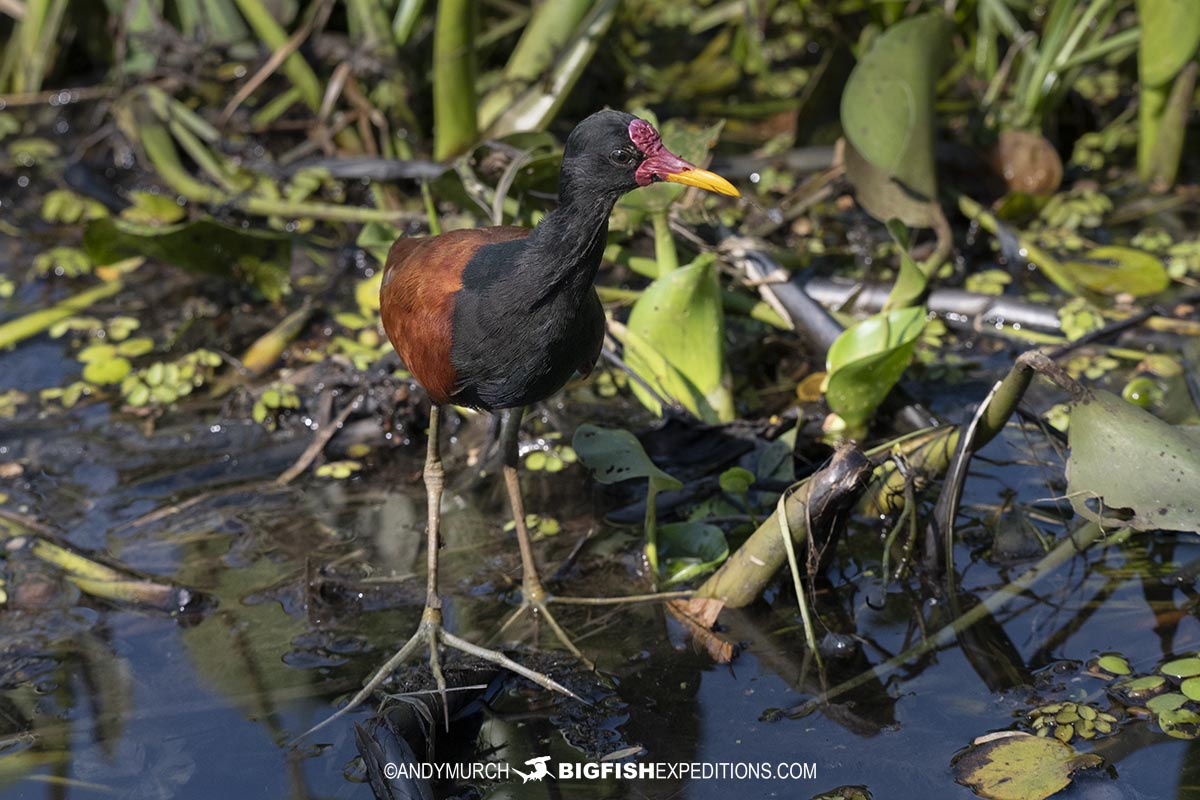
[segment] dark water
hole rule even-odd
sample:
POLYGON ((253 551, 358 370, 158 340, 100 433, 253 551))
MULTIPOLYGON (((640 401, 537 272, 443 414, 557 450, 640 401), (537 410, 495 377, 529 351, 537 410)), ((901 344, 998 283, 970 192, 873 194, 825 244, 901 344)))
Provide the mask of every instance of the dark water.
MULTIPOLYGON (((420 446, 377 442, 360 476, 344 482, 304 476, 286 489, 266 484, 293 462, 312 436, 305 428, 273 434, 250 422, 230 421, 212 404, 167 416, 148 434, 145 422, 93 402, 67 412, 39 414, 29 408, 0 423, 0 463, 20 466, 0 483, 5 510, 34 518, 77 547, 202 593, 211 601, 191 614, 172 614, 92 600, 26 550, 13 547, 4 569, 9 602, 0 614, 0 772, 4 798, 370 797, 353 732, 373 711, 365 707, 297 743, 295 737, 330 714, 413 629, 420 614, 423 563, 420 446), (205 500, 147 523, 145 516, 199 495, 205 500)), ((1042 703, 1086 697, 1105 705, 1104 680, 1084 674, 1083 663, 1103 651, 1121 651, 1142 671, 1166 657, 1200 650, 1195 587, 1162 583, 1171 566, 1200 557, 1191 538, 1140 537, 1080 556, 967 639, 800 720, 769 713, 797 705, 823 686, 805 649, 790 591, 772 590, 768 602, 723 616, 727 636, 746 645, 733 665, 714 665, 657 606, 562 610, 561 619, 599 666, 602 680, 566 660, 515 645, 515 657, 547 669, 595 702, 590 709, 501 675, 438 742, 439 751, 466 762, 512 765, 549 754, 553 766, 624 754, 635 763, 797 766, 793 779, 567 779, 523 783, 518 779, 435 783, 437 796, 646 798, 807 797, 846 783, 866 786, 876 798, 971 797, 951 776, 951 758, 976 736, 1013 726, 1021 713, 1042 703)), ((463 465, 462 451, 486 439, 483 419, 470 422, 450 445, 452 486, 446 501, 443 585, 450 629, 484 641, 509 611, 520 568, 497 481, 463 465)), ((859 519, 818 593, 818 613, 846 636, 846 656, 826 656, 832 685, 917 642, 919 613, 936 629, 948 616, 895 583, 881 595, 876 578, 881 526, 859 519)), ((564 530, 538 547, 543 564, 559 565, 584 535, 593 535, 559 589, 568 595, 642 592, 635 534, 603 523, 606 503, 576 465, 560 475, 527 477, 528 510, 555 514, 564 530)), ((1060 492, 1061 460, 1037 437, 1012 427, 973 467, 958 553, 964 592, 982 597, 1019 573, 1029 560, 998 566, 984 559, 991 513, 1005 498, 1031 504, 1060 492)), ((1112 769, 1067 790, 1075 797, 1200 797, 1196 744, 1167 738, 1143 721, 1127 721, 1119 735, 1098 743, 1112 769)), ((41 336, 0 357, 0 387, 30 390, 71 380, 78 367, 61 342, 41 336)), ((927 399, 949 419, 960 413, 957 397, 932 391, 927 399)), ((981 397, 982 382, 960 389, 964 397, 981 397)), ((17 299, 7 312, 30 310, 17 299)), ((1062 527, 1039 522, 1051 536, 1062 527)))

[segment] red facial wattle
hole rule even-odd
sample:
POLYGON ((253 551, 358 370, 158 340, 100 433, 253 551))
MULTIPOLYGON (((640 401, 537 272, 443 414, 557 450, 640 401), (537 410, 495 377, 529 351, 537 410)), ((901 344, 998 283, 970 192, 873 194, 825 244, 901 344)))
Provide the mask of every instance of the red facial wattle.
POLYGON ((629 138, 645 157, 635 172, 635 179, 640 186, 646 186, 658 179, 697 187, 734 197, 740 197, 738 190, 725 179, 709 171, 702 169, 672 153, 663 145, 660 134, 651 124, 641 119, 635 119, 629 125, 629 138))

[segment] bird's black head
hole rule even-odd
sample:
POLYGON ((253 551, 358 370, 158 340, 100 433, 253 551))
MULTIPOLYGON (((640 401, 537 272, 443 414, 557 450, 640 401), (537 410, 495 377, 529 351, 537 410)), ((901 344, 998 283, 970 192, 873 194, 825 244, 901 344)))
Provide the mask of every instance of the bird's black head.
POLYGON ((714 173, 701 169, 670 152, 663 145, 657 130, 649 123, 631 114, 614 110, 602 110, 591 115, 576 126, 567 139, 560 177, 560 196, 565 200, 583 193, 615 197, 659 180, 681 183, 736 197, 740 194, 729 182, 714 173))

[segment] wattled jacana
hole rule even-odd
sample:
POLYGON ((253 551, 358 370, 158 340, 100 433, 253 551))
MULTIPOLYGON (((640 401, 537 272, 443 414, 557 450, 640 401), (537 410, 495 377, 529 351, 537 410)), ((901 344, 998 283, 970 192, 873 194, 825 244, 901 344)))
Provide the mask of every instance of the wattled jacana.
POLYGON ((381 288, 381 314, 387 335, 412 375, 426 390, 432 402, 424 476, 428 502, 428 576, 426 605, 420 626, 408 643, 379 671, 384 675, 426 642, 435 679, 445 688, 437 660, 440 643, 498 663, 549 688, 572 694, 561 685, 497 653, 471 644, 442 629, 437 580, 440 500, 444 478, 438 447, 438 405, 449 403, 491 411, 509 409, 503 430, 504 472, 523 566, 523 608, 537 609, 570 651, 583 658, 545 607, 550 600, 541 583, 529 539, 517 473, 519 429, 523 408, 558 391, 574 373, 589 374, 600 354, 606 320, 593 284, 606 243, 609 214, 622 194, 660 180, 688 185, 739 197, 731 183, 670 153, 652 124, 627 113, 605 109, 588 117, 573 130, 566 142, 559 180, 559 206, 533 230, 508 226, 456 231, 432 237, 399 239, 389 251, 381 288))

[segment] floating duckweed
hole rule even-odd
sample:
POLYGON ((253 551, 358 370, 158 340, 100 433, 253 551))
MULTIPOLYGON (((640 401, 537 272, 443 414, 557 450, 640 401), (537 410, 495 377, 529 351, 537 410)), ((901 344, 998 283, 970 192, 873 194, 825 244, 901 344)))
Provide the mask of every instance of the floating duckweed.
POLYGON ((356 459, 365 457, 370 454, 371 450, 370 445, 361 442, 350 445, 347 449, 347 454, 356 459))
POLYGON ((300 407, 300 400, 293 385, 285 382, 273 382, 261 393, 252 410, 252 416, 255 422, 263 425, 269 430, 275 430, 282 412, 300 407))
POLYGON ((1029 713, 1030 725, 1039 737, 1047 737, 1051 736, 1067 744, 1075 736, 1086 739, 1092 739, 1099 735, 1106 735, 1112 732, 1112 726, 1118 719, 1114 716, 1083 703, 1063 702, 1051 704, 1035 709, 1029 713))
POLYGON ((547 461, 547 454, 543 451, 538 450, 530 453, 525 460, 525 467, 532 471, 538 471, 544 469, 547 461))
MULTIPOLYGON (((526 527, 535 541, 548 537, 554 536, 561 532, 561 526, 556 518, 535 514, 526 514, 525 519, 526 527)), ((515 521, 509 520, 504 527, 505 532, 515 530, 515 521)))
POLYGON ((92 393, 94 386, 84 381, 77 381, 65 387, 53 387, 41 390, 38 398, 44 403, 56 401, 64 408, 71 408, 78 403, 81 398, 92 393))
POLYGON ((967 276, 964 287, 967 291, 990 295, 1001 295, 1012 280, 1012 276, 1006 271, 998 269, 989 269, 967 276))
POLYGON ((1104 214, 1112 210, 1112 201, 1105 194, 1094 190, 1077 188, 1071 191, 1058 194, 1052 197, 1041 210, 1040 217, 1048 227, 1074 230, 1081 227, 1094 228, 1102 224, 1104 214))
POLYGON ((317 477, 327 477, 340 480, 350 477, 354 473, 362 469, 362 464, 355 460, 343 460, 324 464, 317 468, 316 473, 317 477))
POLYGON ((127 358, 118 357, 86 363, 82 372, 83 379, 90 383, 101 385, 115 384, 120 382, 132 371, 132 365, 127 358))
POLYGON ((128 405, 138 407, 154 405, 163 406, 176 402, 180 398, 190 395, 193 390, 203 385, 210 379, 215 368, 221 364, 220 356, 208 350, 201 349, 185 355, 173 362, 156 362, 125 377, 121 384, 121 391, 128 405))
POLYGON ((27 400, 28 396, 24 393, 16 389, 12 389, 0 394, 0 418, 10 418, 14 417, 19 406, 27 400))
POLYGON ((75 224, 79 222, 106 216, 107 212, 104 206, 96 200, 85 198, 69 190, 56 189, 49 192, 43 200, 41 211, 42 219, 49 223, 75 224))
POLYGON ((140 327, 140 321, 135 318, 127 316, 117 316, 109 319, 105 326, 108 338, 113 341, 122 341, 129 337, 132 332, 140 327))
POLYGON ((1058 311, 1058 315, 1063 332, 1069 340, 1073 340, 1102 327, 1107 323, 1097 307, 1082 298, 1074 298, 1061 307, 1058 311))
POLYGON ((72 278, 91 273, 92 265, 86 254, 82 250, 72 247, 58 246, 36 256, 33 261, 33 269, 36 274, 43 276, 53 275, 72 278))

